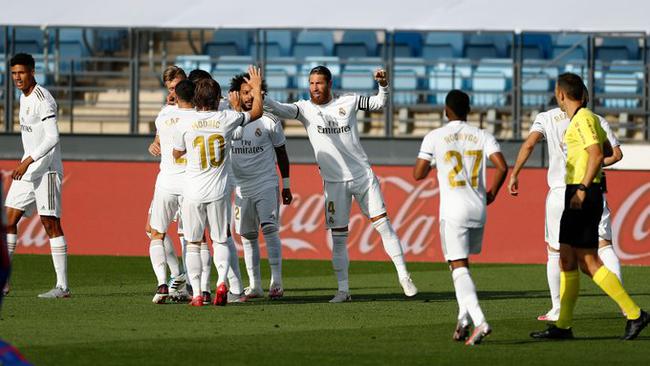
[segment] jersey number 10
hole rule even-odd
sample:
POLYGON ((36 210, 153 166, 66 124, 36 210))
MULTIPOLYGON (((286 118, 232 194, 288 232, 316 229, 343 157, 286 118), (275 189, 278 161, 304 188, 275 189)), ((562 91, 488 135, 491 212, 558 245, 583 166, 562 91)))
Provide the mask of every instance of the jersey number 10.
POLYGON ((205 136, 198 136, 194 139, 193 144, 194 147, 199 149, 202 170, 206 170, 209 166, 213 168, 218 167, 222 164, 225 158, 225 140, 223 136, 219 134, 213 134, 207 137, 207 145, 205 136), (215 144, 218 140, 218 160, 217 160, 215 144))
MULTIPOLYGON (((457 151, 451 150, 446 152, 445 157, 445 161, 450 164, 455 159, 455 164, 449 173, 448 180, 450 187, 457 187, 466 186, 466 180, 457 180, 458 174, 463 171, 463 155, 457 151)), ((472 166, 471 185, 474 189, 478 187, 478 176, 482 161, 483 155, 483 150, 469 150, 464 152, 466 156, 474 157, 474 161, 472 166)))

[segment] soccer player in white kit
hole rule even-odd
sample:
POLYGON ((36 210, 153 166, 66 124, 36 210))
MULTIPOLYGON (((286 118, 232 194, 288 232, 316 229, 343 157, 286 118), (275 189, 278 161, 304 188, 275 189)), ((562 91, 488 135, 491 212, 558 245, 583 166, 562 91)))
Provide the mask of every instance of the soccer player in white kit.
POLYGON ((291 104, 279 103, 268 98, 264 100, 265 109, 283 119, 297 119, 305 126, 324 184, 326 226, 331 230, 333 266, 338 280, 338 291, 329 302, 336 303, 351 301, 348 277, 349 260, 347 247, 349 216, 353 196, 364 214, 369 217, 374 227, 381 236, 384 249, 395 265, 400 283, 407 297, 411 297, 417 295, 417 289, 413 283, 407 270, 400 241, 389 221, 379 183, 371 168, 368 158, 360 143, 356 117, 357 111, 378 111, 382 109, 388 97, 388 84, 385 70, 375 70, 374 76, 379 84, 379 91, 377 95, 370 97, 353 94, 346 95, 335 98, 331 94, 332 78, 330 70, 323 66, 317 66, 310 71, 309 82, 310 100, 302 100, 291 104))
MULTIPOLYGON (((282 176, 283 188, 281 193, 283 204, 289 205, 292 200, 289 175, 290 164, 285 145, 285 138, 281 123, 270 114, 265 114, 259 119, 237 129, 231 150, 232 168, 236 183, 236 190, 234 213, 235 229, 241 237, 249 280, 249 287, 244 290, 247 298, 263 297, 260 270, 260 255, 258 237, 260 225, 266 242, 269 263, 271 270, 271 280, 269 288, 269 298, 276 299, 283 297, 281 242, 279 232, 279 191, 278 178, 275 166, 276 162, 282 176)), ((251 88, 245 81, 247 74, 235 75, 231 82, 230 91, 238 94, 239 106, 232 106, 234 110, 250 111, 253 103, 251 88)), ((266 92, 264 83, 261 89, 266 92)))
POLYGON ((440 189, 440 235, 443 252, 452 272, 452 276, 459 308, 458 322, 452 338, 457 341, 466 341, 467 346, 477 344, 492 331, 487 322, 478 301, 475 287, 469 271, 469 254, 480 254, 486 217, 486 206, 494 201, 505 179, 508 168, 497 141, 489 132, 469 125, 465 122, 470 109, 469 96, 460 90, 451 90, 446 98, 445 112, 449 121, 446 125, 428 133, 423 140, 413 173, 415 180, 425 179, 434 164, 437 168, 437 177, 440 189), (486 158, 492 162, 496 169, 490 189, 486 191, 486 158), (475 325, 474 330, 470 336, 470 320, 475 325))
POLYGON ((151 230, 150 257, 158 283, 158 288, 153 300, 154 303, 164 303, 167 295, 172 295, 168 288, 166 266, 169 267, 174 282, 172 286, 179 286, 185 283, 184 276, 181 276, 181 269, 172 243, 166 233, 169 226, 176 216, 181 206, 186 162, 185 158, 174 159, 172 155, 175 124, 182 118, 187 117, 192 118, 196 113, 192 102, 194 95, 194 83, 187 80, 182 80, 175 85, 176 107, 167 109, 160 113, 156 121, 157 134, 160 145, 161 153, 160 171, 156 181, 154 197, 152 202, 150 222, 151 230))
MULTIPOLYGON (((560 313, 560 245, 559 241, 560 221, 564 210, 566 162, 566 153, 563 141, 564 135, 570 121, 566 113, 558 107, 541 113, 536 116, 528 136, 520 148, 517 159, 509 179, 508 188, 511 195, 517 196, 519 192, 519 181, 518 176, 537 143, 543 139, 546 140, 549 159, 547 177, 549 189, 546 200, 545 219, 545 240, 547 244, 547 279, 553 308, 536 318, 541 321, 557 321, 560 313)), ((603 212, 599 228, 599 247, 598 254, 606 267, 615 274, 622 283, 620 262, 612 246, 612 237, 610 211, 604 198, 603 212)), ((601 126, 606 133, 608 140, 612 147, 613 154, 604 159, 603 166, 609 166, 621 160, 623 155, 618 140, 604 117, 598 116, 601 126)), ((585 99, 584 106, 588 101, 588 92, 584 90, 585 99)))
POLYGON ((57 104, 49 92, 35 82, 34 73, 35 62, 32 55, 21 53, 15 55, 10 61, 12 78, 16 87, 21 91, 19 116, 24 154, 20 164, 12 172, 13 179, 5 204, 7 208, 7 240, 10 258, 16 248, 17 236, 17 224, 26 211, 31 212, 35 208, 41 218, 42 223, 49 238, 52 257, 57 280, 54 288, 37 296, 41 298, 63 298, 70 297, 67 276, 67 246, 60 220, 62 206, 61 195, 63 172, 57 118, 57 104))
MULTIPOLYGON (((251 86, 255 101, 250 112, 218 111, 218 107, 221 96, 221 91, 218 83, 211 79, 200 80, 196 85, 195 98, 196 114, 191 118, 181 118, 176 125, 173 155, 176 159, 186 154, 185 188, 183 194, 182 215, 186 239, 188 240, 187 251, 188 276, 193 288, 200 288, 201 276, 201 265, 200 246, 204 230, 208 226, 213 245, 213 260, 218 273, 217 286, 214 305, 226 305, 228 290, 225 282, 229 267, 230 250, 227 244, 227 232, 229 224, 228 209, 230 197, 226 195, 230 162, 230 153, 232 134, 235 128, 261 117, 263 111, 261 91, 261 75, 258 68, 250 66, 249 71, 250 77, 247 81, 251 86)), ((196 290, 190 305, 195 306, 203 306, 203 296, 196 290)))

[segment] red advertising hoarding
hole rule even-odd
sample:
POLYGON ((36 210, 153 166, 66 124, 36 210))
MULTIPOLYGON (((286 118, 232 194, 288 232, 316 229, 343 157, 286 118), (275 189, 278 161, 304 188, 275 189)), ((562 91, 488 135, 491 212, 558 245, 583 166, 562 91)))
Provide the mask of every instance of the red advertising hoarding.
MULTIPOLYGON (((148 254, 148 240, 143 231, 158 167, 156 163, 130 162, 64 162, 63 213, 62 222, 70 254, 144 256, 148 254)), ((489 207, 482 254, 475 257, 475 262, 542 263, 547 260, 544 239, 544 206, 546 194, 546 169, 527 169, 522 172, 520 179, 520 195, 516 198, 509 196, 504 188, 494 204, 489 207)), ((432 171, 431 178, 421 182, 415 182, 411 175, 412 168, 407 166, 375 166, 374 170, 381 183, 390 218, 401 240, 408 261, 442 261, 438 228, 439 191, 432 171)), ((294 203, 281 208, 281 236, 283 240, 283 257, 291 259, 329 259, 331 255, 331 244, 324 226, 322 184, 316 165, 292 165, 291 170, 294 203)), ((650 171, 610 171, 608 175, 609 194, 608 199, 613 219, 614 242, 618 253, 624 263, 650 265, 650 171)), ((350 225, 349 248, 351 260, 388 260, 377 234, 357 206, 353 205, 350 225)), ((20 221, 17 253, 49 253, 47 237, 37 216, 20 221)), ((0 161, 0 166, 5 194, 11 182, 10 173, 17 161, 0 161)))

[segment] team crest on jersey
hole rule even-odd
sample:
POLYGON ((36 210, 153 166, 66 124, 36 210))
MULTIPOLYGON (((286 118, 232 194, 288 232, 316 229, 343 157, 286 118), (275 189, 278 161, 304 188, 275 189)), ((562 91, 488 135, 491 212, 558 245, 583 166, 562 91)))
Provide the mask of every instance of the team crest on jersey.
POLYGON ((345 109, 342 107, 340 107, 338 111, 338 112, 341 117, 345 117, 346 113, 345 109))
POLYGON ((262 136, 262 132, 260 128, 257 128, 255 131, 255 135, 258 137, 261 137, 262 136))

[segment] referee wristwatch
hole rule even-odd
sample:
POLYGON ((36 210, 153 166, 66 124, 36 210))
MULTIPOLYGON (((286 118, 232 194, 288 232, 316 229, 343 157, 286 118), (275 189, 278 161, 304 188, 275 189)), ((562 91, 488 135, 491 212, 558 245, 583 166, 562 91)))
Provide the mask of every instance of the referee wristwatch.
POLYGON ((587 186, 586 186, 583 184, 579 184, 577 188, 578 190, 585 191, 587 190, 587 186))

